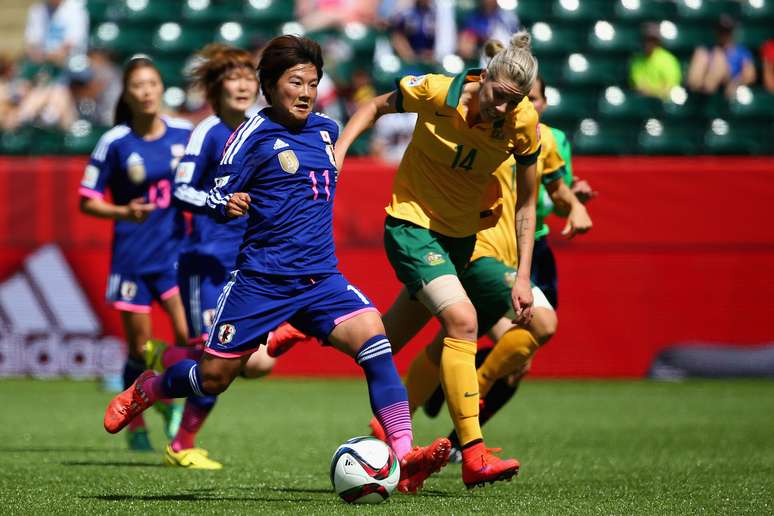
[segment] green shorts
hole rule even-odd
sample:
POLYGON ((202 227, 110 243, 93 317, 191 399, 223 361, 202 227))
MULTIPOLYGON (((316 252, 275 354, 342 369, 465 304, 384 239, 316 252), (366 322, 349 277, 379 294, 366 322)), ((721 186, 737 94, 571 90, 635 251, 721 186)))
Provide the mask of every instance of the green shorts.
POLYGON ((384 243, 387 256, 398 278, 406 287, 412 297, 429 282, 443 275, 452 275, 461 276, 473 252, 476 240, 475 235, 459 238, 449 237, 407 221, 388 216, 385 221, 384 243))
POLYGON ((479 335, 485 335, 499 319, 511 312, 513 307, 511 294, 517 271, 492 257, 482 257, 469 264, 460 277, 463 286, 474 305, 477 314, 479 335))

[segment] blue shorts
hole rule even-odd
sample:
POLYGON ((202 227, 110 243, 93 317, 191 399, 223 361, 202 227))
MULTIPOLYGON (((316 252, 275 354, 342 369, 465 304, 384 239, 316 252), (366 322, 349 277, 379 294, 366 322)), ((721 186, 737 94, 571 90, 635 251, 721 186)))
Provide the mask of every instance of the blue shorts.
POLYGON ((180 286, 180 291, 186 314, 191 342, 202 342, 206 341, 213 323, 217 309, 219 297, 229 279, 231 271, 226 268, 215 258, 210 256, 185 254, 180 256, 178 270, 178 282, 180 286))
POLYGON ((106 295, 107 302, 118 310, 140 313, 150 313, 152 300, 163 301, 178 293, 177 274, 174 268, 163 272, 144 274, 133 274, 111 273, 108 280, 106 295))
POLYGON ((245 271, 235 271, 225 288, 219 303, 218 312, 204 352, 226 358, 236 358, 252 352, 265 342, 267 334, 286 321, 305 334, 323 339, 328 337, 337 325, 365 311, 378 311, 371 302, 339 272, 315 277, 292 277, 257 274, 245 271))

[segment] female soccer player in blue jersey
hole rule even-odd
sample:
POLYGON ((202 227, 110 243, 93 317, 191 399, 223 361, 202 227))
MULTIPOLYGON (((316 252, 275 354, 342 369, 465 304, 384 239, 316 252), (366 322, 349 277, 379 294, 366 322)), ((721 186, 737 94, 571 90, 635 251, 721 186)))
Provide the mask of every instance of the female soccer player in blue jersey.
MULTIPOLYGON (((170 317, 177 343, 187 343, 187 328, 183 306, 177 285, 176 266, 178 251, 184 229, 182 216, 171 203, 175 167, 182 156, 191 131, 189 122, 165 117, 160 113, 163 88, 161 76, 152 61, 143 55, 130 60, 124 69, 122 94, 116 108, 115 126, 100 139, 86 168, 79 192, 81 211, 92 216, 115 220, 110 271, 106 298, 120 312, 128 346, 128 358, 124 371, 124 387, 130 386, 144 370, 144 347, 152 333, 150 313, 152 300, 158 300, 170 317), (112 202, 102 198, 106 189, 110 190, 112 202)), ((150 449, 142 416, 130 422, 129 443, 132 449, 150 449)))
POLYGON ((447 463, 450 449, 449 439, 441 438, 429 446, 412 448, 412 429, 406 394, 393 362, 391 348, 378 312, 371 302, 338 271, 333 242, 332 207, 338 176, 334 152, 339 127, 329 118, 312 112, 323 65, 320 46, 307 38, 283 35, 272 40, 263 52, 258 69, 261 88, 270 106, 248 120, 231 136, 220 161, 215 186, 206 201, 215 218, 224 221, 247 215, 247 228, 232 277, 224 289, 203 358, 198 363, 186 359, 168 368, 162 376, 147 370, 132 387, 115 397, 106 410, 104 425, 108 432, 115 433, 159 398, 217 394, 226 390, 254 350, 264 343, 268 332, 286 320, 304 333, 324 339, 356 360, 366 373, 372 410, 386 430, 388 442, 401 460, 400 490, 412 492, 420 488, 426 478, 447 463))
MULTIPOLYGON (((176 173, 173 200, 180 208, 192 213, 192 227, 183 244, 179 260, 178 277, 187 317, 191 347, 181 348, 154 349, 153 354, 162 357, 161 366, 168 366, 183 358, 200 358, 201 344, 207 341, 216 311, 218 298, 235 266, 240 244, 247 225, 247 219, 243 217, 233 219, 223 224, 217 222, 207 215, 206 201, 209 190, 215 186, 216 171, 228 138, 245 119, 245 113, 255 102, 258 92, 258 84, 253 57, 248 51, 217 43, 206 46, 197 56, 201 59, 193 70, 194 82, 203 89, 214 114, 206 118, 194 129, 176 173)), ((175 437, 165 451, 165 462, 170 465, 198 469, 220 469, 222 465, 208 457, 207 452, 195 446, 195 437, 215 404, 216 396, 192 396, 187 399, 180 427, 175 437)), ((260 377, 271 371, 275 360, 266 354, 266 346, 261 346, 248 360, 243 372, 248 377, 260 377)), ((156 348, 161 344, 153 341, 152 346, 156 348)))

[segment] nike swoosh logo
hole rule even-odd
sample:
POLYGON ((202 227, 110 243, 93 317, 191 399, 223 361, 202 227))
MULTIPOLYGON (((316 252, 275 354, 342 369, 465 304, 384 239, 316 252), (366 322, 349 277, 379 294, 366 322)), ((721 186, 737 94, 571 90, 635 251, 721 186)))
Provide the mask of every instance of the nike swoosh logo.
POLYGON ((478 395, 478 393, 476 392, 471 393, 466 391, 464 394, 464 397, 474 397, 478 395))
POLYGON ((437 111, 435 113, 436 116, 441 117, 445 117, 449 118, 453 116, 454 115, 444 114, 437 111))

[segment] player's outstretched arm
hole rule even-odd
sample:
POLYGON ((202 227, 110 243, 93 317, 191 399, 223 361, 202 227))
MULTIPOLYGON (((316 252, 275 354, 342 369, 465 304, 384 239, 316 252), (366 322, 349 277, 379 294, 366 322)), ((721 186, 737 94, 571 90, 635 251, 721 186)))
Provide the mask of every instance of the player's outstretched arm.
POLYGON ((82 213, 96 217, 117 220, 126 220, 138 223, 144 222, 156 207, 154 203, 147 203, 144 198, 139 198, 131 200, 127 205, 116 205, 99 198, 91 198, 81 197, 79 206, 82 213))
POLYGON ((337 140, 334 153, 337 165, 340 171, 343 167, 344 159, 349 148, 354 141, 364 132, 372 126, 379 117, 385 114, 393 113, 397 113, 397 100, 398 96, 397 91, 393 91, 376 97, 361 106, 349 120, 337 140))
POLYGON ((537 189, 536 164, 523 165, 517 162, 516 174, 517 198, 515 209, 516 234, 519 262, 516 279, 512 291, 512 300, 516 317, 513 321, 518 324, 527 324, 531 318, 533 300, 530 280, 532 255, 536 222, 536 193, 537 189))
POLYGON ((592 227, 592 221, 584 205, 562 180, 559 180, 551 183, 546 187, 558 213, 562 216, 567 216, 567 222, 561 234, 568 238, 572 238, 577 234, 582 234, 588 232, 592 227))

